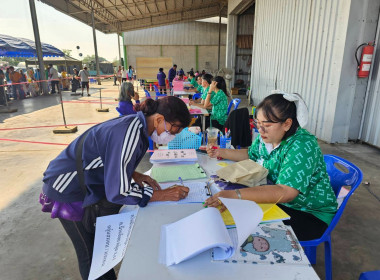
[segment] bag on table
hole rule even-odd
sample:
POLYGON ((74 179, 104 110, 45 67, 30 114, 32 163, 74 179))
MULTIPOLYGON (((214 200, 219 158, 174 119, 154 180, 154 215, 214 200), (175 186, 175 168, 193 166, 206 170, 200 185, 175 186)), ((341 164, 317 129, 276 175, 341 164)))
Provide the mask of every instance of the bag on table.
POLYGON ((254 161, 247 159, 227 166, 221 169, 216 172, 218 177, 223 179, 226 181, 250 187, 252 187, 268 183, 266 178, 268 174, 268 170, 259 164, 254 161))

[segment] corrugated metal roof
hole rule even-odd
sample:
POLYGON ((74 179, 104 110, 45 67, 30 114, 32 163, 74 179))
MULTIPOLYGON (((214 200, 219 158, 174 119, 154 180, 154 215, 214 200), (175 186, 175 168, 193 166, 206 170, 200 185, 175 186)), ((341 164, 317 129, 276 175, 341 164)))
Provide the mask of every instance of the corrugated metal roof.
POLYGON ((309 109, 309 121, 307 129, 321 139, 331 142, 334 126, 335 112, 337 101, 345 40, 350 6, 346 0, 326 1, 322 0, 306 1, 289 0, 285 1, 267 0, 256 0, 253 55, 253 65, 251 78, 252 82, 252 97, 256 105, 274 89, 280 89, 290 92, 297 92, 302 95, 309 109))
POLYGON ((227 0, 194 0, 190 1, 164 0, 135 0, 131 1, 125 0, 110 0, 106 1, 92 0, 39 0, 70 16, 82 22, 91 26, 91 11, 94 10, 95 24, 95 28, 105 33, 113 33, 148 28, 182 22, 186 22, 216 16, 220 13, 223 17, 227 17, 227 0))
MULTIPOLYGON (((219 25, 214 23, 194 22, 189 22, 187 23, 183 23, 157 27, 127 32, 124 32, 124 44, 129 46, 134 45, 179 45, 177 46, 186 45, 218 45, 219 25)), ((226 41, 226 33, 227 27, 223 23, 221 26, 221 45, 225 45, 226 41)))

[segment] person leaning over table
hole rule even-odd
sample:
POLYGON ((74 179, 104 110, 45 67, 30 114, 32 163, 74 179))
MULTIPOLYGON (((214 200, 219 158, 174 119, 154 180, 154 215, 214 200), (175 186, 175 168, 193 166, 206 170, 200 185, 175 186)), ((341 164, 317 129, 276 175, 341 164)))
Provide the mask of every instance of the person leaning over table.
MULTIPOLYGON (((138 113, 110 120, 90 128, 88 133, 83 143, 82 159, 87 195, 83 194, 77 174, 76 163, 76 150, 82 136, 76 139, 51 162, 44 174, 42 192, 40 196, 40 202, 43 206, 42 211, 51 213, 51 218, 58 218, 69 236, 75 248, 82 278, 87 280, 90 271, 95 233, 94 225, 97 217, 88 217, 88 206, 96 204, 99 212, 98 216, 104 216, 118 213, 123 204, 145 207, 149 201, 176 201, 186 197, 189 190, 186 186, 174 186, 168 189, 161 190, 159 184, 149 176, 136 172, 135 170, 147 151, 149 146, 148 135, 155 142, 161 144, 167 144, 190 123, 190 115, 186 105, 182 100, 176 97, 169 96, 158 100, 147 99, 136 109, 138 113)), ((115 273, 112 269, 99 279, 116 279, 115 273)))
POLYGON ((258 186, 231 191, 223 190, 207 200, 205 204, 209 206, 218 206, 220 197, 245 199, 254 201, 258 203, 277 203, 292 218, 283 223, 291 226, 300 241, 311 240, 321 237, 336 213, 337 203, 335 195, 330 183, 323 156, 317 141, 316 137, 303 128, 307 124, 308 113, 307 108, 302 98, 297 94, 290 94, 281 92, 267 96, 256 108, 257 116, 256 121, 260 136, 256 138, 249 149, 235 150, 220 149, 216 150, 206 150, 211 157, 220 157, 236 161, 251 159, 268 169, 268 185, 258 186))
MULTIPOLYGON (((207 129, 210 125, 210 118, 213 127, 217 128, 221 131, 223 131, 223 128, 228 116, 227 117, 228 101, 228 96, 227 92, 226 85, 224 78, 220 76, 213 77, 213 80, 208 91, 203 105, 199 104, 194 104, 195 106, 206 109, 211 107, 209 106, 211 103, 212 107, 211 116, 207 116, 205 123, 207 129)), ((202 127, 200 118, 197 119, 192 126, 197 126, 202 127)))

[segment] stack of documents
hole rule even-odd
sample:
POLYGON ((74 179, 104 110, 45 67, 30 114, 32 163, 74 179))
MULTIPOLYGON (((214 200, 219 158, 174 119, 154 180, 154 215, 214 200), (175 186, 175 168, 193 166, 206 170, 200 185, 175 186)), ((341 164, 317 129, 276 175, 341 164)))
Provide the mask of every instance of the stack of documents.
MULTIPOLYGON (((158 205, 165 204, 176 204, 197 203, 202 203, 208 198, 212 195, 211 190, 207 183, 205 182, 193 182, 191 183, 185 183, 184 185, 189 188, 189 192, 186 198, 182 199, 178 201, 163 201, 149 202, 148 206, 158 205)), ((164 189, 170 188, 174 184, 172 183, 168 184, 168 183, 164 184, 161 184, 161 188, 164 189)))
POLYGON ((178 181, 179 176, 183 181, 190 180, 205 179, 207 176, 205 172, 198 163, 194 164, 178 165, 167 165, 169 164, 155 166, 152 168, 151 177, 155 179, 158 183, 167 182, 174 182, 178 181))
MULTIPOLYGON (((261 222, 262 223, 269 223, 281 221, 290 219, 290 216, 275 204, 258 204, 258 206, 262 209, 263 213, 263 218, 261 222)), ((231 214, 228 210, 223 211, 221 215, 226 226, 234 226, 235 224, 231 214)))
POLYGON ((251 233, 255 230, 262 218, 263 214, 261 209, 255 202, 243 200, 220 198, 222 202, 229 210, 232 214, 236 223, 236 238, 232 240, 225 226, 222 218, 218 209, 212 207, 204 209, 174 223, 162 226, 161 231, 160 250, 159 261, 167 266, 180 263, 212 248, 214 253, 214 260, 222 260, 230 258, 244 242, 251 233))
POLYGON ((195 149, 171 150, 162 150, 158 149, 160 150, 155 150, 153 154, 150 159, 151 164, 159 163, 184 162, 190 163, 194 163, 198 161, 197 155, 195 149))

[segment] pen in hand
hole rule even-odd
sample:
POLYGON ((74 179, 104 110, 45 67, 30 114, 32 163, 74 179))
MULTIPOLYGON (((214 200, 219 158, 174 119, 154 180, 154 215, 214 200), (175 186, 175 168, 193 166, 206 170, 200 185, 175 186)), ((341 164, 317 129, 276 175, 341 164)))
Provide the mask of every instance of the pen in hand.
POLYGON ((181 185, 184 186, 183 181, 181 177, 178 177, 179 180, 181 185))

